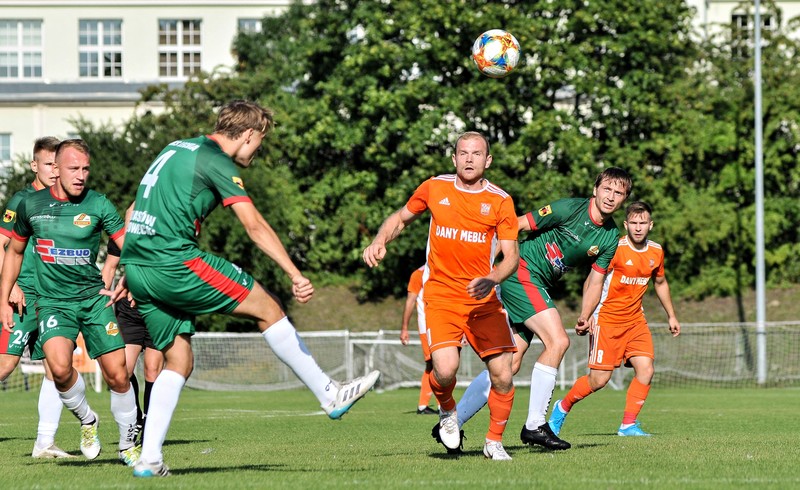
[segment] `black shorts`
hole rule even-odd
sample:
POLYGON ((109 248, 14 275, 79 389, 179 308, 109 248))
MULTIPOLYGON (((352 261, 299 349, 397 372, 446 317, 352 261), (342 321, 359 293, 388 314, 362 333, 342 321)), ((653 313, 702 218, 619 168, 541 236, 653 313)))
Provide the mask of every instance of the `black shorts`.
POLYGON ((125 344, 136 345, 148 348, 155 349, 155 347, 144 322, 143 318, 137 308, 133 307, 130 303, 127 298, 121 298, 115 305, 117 322, 121 332, 125 344))

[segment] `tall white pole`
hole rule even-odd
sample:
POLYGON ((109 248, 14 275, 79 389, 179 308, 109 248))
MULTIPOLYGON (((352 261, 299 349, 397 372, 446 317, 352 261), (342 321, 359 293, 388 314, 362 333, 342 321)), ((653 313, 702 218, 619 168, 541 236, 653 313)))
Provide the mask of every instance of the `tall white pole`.
POLYGON ((766 383, 767 379, 766 343, 765 284, 764 202, 762 130, 761 55, 761 27, 760 0, 755 0, 755 13, 754 17, 755 27, 754 61, 755 131, 755 174, 756 236, 756 336, 757 358, 757 381, 760 385, 766 383))

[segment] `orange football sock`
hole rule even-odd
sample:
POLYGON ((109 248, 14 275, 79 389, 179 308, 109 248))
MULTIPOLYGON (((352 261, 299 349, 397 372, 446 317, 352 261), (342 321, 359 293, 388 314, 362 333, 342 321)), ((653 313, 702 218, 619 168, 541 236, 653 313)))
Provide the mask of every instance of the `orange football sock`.
POLYGON ((569 412, 574 404, 593 393, 588 380, 588 376, 585 375, 577 379, 567 394, 561 401, 561 409, 566 412, 569 412))
POLYGON ((429 405, 430 399, 433 394, 431 387, 429 378, 430 374, 429 372, 424 372, 421 378, 421 386, 420 390, 418 406, 421 407, 425 407, 429 405))
POLYGON ((500 394, 492 387, 489 392, 488 403, 490 414, 490 420, 489 429, 486 435, 486 439, 497 441, 502 441, 503 433, 505 429, 510 415, 514 399, 515 389, 513 386, 511 391, 505 394, 500 394))
POLYGON ((446 387, 441 386, 436 379, 432 371, 429 375, 429 381, 432 391, 438 402, 441 410, 447 411, 451 411, 455 409, 456 403, 452 395, 454 389, 456 385, 455 378, 452 384, 446 387))
POLYGON ((624 411, 622 425, 634 424, 644 404, 650 389, 650 385, 645 385, 640 382, 634 377, 627 391, 626 403, 624 411))

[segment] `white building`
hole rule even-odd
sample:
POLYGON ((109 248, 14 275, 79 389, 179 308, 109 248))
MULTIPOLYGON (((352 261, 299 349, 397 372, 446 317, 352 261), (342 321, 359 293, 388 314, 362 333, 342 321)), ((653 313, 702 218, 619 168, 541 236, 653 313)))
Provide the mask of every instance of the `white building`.
POLYGON ((139 88, 158 83, 177 85, 199 70, 229 69, 235 62, 231 50, 232 41, 238 30, 260 30, 262 17, 276 15, 288 8, 290 0, 259 1, 255 0, 0 0, 0 163, 7 165, 18 156, 30 157, 34 139, 43 136, 67 137, 76 135, 69 120, 81 117, 95 122, 116 124, 129 119, 139 98, 139 88))
MULTIPOLYGON (((697 12, 694 20, 695 32, 703 37, 718 30, 720 26, 726 24, 749 29, 753 29, 754 9, 755 1, 729 0, 685 0, 688 5, 695 8, 697 12)), ((760 2, 761 8, 762 28, 769 29, 777 29, 779 22, 785 25, 787 21, 800 15, 800 1, 794 0, 777 0, 774 5, 779 9, 781 14, 779 20, 769 9, 769 4, 763 0, 760 2)))

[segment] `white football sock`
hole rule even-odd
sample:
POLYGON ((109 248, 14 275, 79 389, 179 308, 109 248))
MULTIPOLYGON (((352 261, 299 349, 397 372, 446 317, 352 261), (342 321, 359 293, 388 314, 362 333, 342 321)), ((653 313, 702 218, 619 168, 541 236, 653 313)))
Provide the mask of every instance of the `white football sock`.
POLYGON ((530 430, 534 430, 545 423, 546 416, 549 405, 555 386, 557 369, 537 362, 532 372, 530 392, 529 411, 525 426, 530 430))
POLYGON ((292 369, 296 376, 309 388, 319 401, 322 407, 330 405, 336 398, 338 387, 319 366, 314 359, 291 323, 287 317, 283 318, 265 330, 262 334, 270 347, 279 359, 292 369))
POLYGON ((178 402, 181 391, 187 379, 178 373, 164 368, 158 376, 152 388, 149 411, 146 421, 141 457, 144 462, 151 464, 160 464, 163 460, 162 448, 170 423, 178 402))
POLYGON ((472 380, 457 405, 457 415, 459 428, 462 426, 487 404, 491 383, 488 370, 484 370, 472 380))
POLYGON ((65 392, 59 392, 59 396, 64 406, 74 414, 80 421, 82 425, 93 423, 95 419, 95 415, 89 406, 85 396, 85 384, 82 376, 78 374, 76 383, 65 392))
POLYGON ((42 383, 39 396, 38 403, 39 422, 37 432, 36 447, 42 449, 54 444, 54 440, 58 427, 63 407, 63 404, 53 381, 44 377, 42 383))
POLYGON ((128 391, 124 393, 118 393, 111 390, 110 403, 110 409, 114 418, 118 425, 120 435, 119 446, 120 450, 128 449, 133 446, 135 442, 134 438, 137 419, 137 411, 134 391, 130 385, 128 391))

